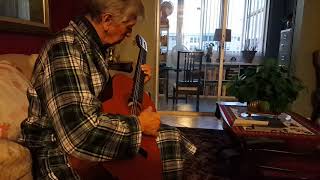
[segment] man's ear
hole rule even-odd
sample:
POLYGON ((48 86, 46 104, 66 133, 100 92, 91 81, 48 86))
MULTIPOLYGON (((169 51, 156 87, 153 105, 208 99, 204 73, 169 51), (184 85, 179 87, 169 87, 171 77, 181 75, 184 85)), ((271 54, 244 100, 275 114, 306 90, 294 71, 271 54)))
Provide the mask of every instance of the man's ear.
POLYGON ((104 27, 106 28, 111 24, 113 16, 111 16, 113 15, 109 13, 105 13, 101 15, 102 17, 101 16, 102 22, 104 27))

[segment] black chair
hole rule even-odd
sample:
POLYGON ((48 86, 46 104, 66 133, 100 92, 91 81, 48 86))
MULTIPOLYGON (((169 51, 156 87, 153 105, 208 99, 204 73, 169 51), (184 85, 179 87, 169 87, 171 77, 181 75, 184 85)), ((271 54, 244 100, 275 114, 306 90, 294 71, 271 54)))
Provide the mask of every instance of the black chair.
POLYGON ((188 52, 182 51, 178 51, 177 63, 176 68, 176 81, 173 85, 173 106, 178 101, 180 93, 181 94, 185 95, 185 100, 187 104, 187 101, 188 95, 196 95, 197 100, 196 107, 196 111, 199 111, 199 97, 202 90, 202 81, 204 73, 203 74, 202 67, 202 62, 204 54, 204 52, 202 51, 188 52))

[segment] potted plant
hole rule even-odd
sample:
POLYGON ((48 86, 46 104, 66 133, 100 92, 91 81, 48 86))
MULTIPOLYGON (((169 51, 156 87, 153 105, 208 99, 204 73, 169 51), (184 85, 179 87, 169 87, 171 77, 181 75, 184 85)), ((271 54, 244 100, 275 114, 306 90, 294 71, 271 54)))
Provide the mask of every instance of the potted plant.
POLYGON ((288 73, 287 69, 278 65, 277 60, 271 59, 266 59, 262 65, 257 71, 252 69, 248 69, 241 75, 227 85, 227 89, 229 94, 236 97, 240 102, 247 102, 253 106, 257 107, 260 111, 269 111, 277 113, 286 111, 288 109, 288 105, 294 101, 297 97, 299 92, 304 88, 300 80, 288 73))
POLYGON ((246 41, 245 43, 244 50, 241 51, 242 56, 244 61, 248 63, 252 63, 253 60, 257 51, 256 52, 257 47, 256 45, 250 46, 250 41, 246 41))

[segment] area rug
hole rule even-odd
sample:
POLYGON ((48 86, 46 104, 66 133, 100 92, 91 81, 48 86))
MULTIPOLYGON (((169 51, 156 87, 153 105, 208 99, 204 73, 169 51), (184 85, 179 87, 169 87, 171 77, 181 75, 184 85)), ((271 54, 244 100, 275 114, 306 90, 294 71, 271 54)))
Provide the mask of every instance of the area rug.
POLYGON ((184 179, 189 180, 229 180, 225 171, 225 164, 218 158, 217 153, 221 148, 226 146, 230 144, 231 142, 227 135, 226 135, 224 131, 220 130, 207 129, 191 128, 179 127, 178 129, 193 143, 197 146, 197 151, 194 156, 187 159, 184 164, 184 179))

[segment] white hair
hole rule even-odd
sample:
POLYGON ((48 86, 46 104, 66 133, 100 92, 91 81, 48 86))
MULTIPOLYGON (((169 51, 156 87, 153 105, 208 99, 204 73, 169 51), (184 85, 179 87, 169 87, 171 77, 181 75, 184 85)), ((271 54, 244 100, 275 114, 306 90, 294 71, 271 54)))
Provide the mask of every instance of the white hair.
POLYGON ((97 22, 101 22, 101 14, 104 13, 109 13, 113 15, 116 19, 121 20, 126 20, 133 16, 139 17, 144 17, 144 7, 141 1, 142 0, 90 0, 88 12, 92 19, 96 20, 97 22))

